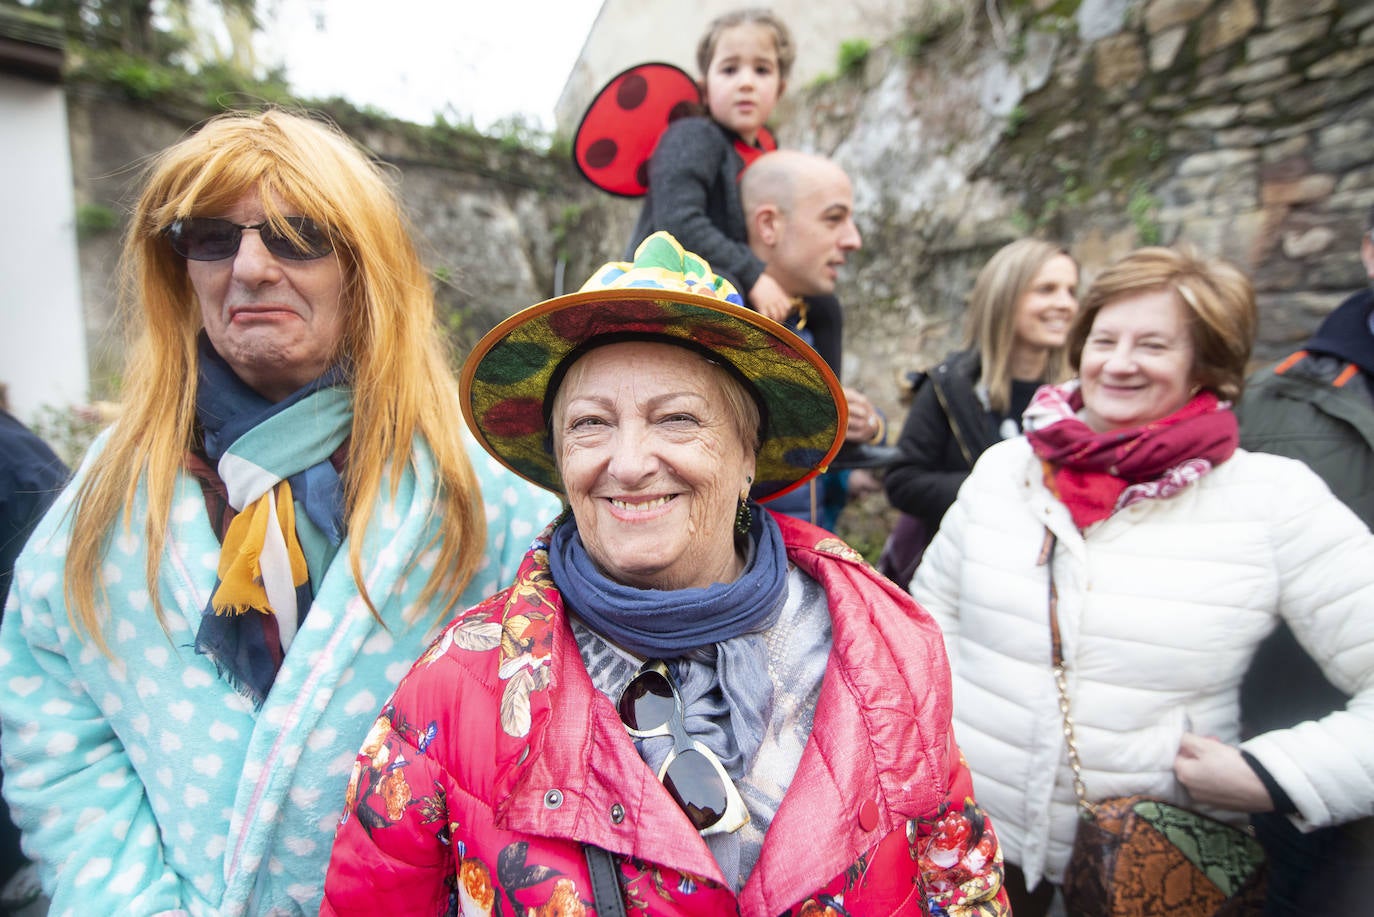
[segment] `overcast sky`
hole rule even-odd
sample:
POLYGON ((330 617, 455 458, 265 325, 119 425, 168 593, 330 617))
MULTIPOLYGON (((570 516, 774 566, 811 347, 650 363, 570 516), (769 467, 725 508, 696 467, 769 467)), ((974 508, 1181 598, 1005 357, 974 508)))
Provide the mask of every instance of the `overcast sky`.
POLYGON ((343 96, 356 104, 374 106, 395 116, 428 125, 438 111, 454 122, 470 118, 478 128, 520 112, 548 131, 554 129, 554 106, 601 4, 601 0, 391 0, 385 4, 370 0, 278 0, 267 4, 260 54, 266 64, 280 59, 296 92, 308 97, 343 96))

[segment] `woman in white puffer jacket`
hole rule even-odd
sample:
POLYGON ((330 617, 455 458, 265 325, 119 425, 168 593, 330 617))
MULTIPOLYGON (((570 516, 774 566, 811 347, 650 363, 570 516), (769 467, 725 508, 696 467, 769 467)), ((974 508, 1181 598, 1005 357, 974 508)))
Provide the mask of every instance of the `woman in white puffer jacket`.
POLYGON ((1247 279, 1229 265, 1167 248, 1140 249, 1105 270, 1088 292, 1068 343, 1079 381, 1041 388, 1025 417, 1026 436, 995 445, 979 460, 920 566, 911 592, 941 623, 955 675, 955 729, 974 775, 980 801, 999 826, 1016 917, 1041 913, 1064 872, 1078 820, 1052 666, 1047 594, 1051 559, 1076 737, 1089 799, 1144 793, 1211 812, 1286 811, 1301 828, 1335 824, 1374 813, 1374 536, 1304 464, 1240 450, 1230 404, 1239 394, 1258 319, 1247 279), (1238 686, 1256 647, 1282 616, 1350 704, 1328 717, 1240 741, 1238 686))

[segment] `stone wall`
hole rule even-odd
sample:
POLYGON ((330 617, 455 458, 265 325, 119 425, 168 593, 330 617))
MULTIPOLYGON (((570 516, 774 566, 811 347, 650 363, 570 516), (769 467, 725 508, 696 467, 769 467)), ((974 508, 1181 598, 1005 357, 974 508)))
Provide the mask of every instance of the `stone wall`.
POLYGON ((1287 353, 1347 293, 1367 282, 1357 256, 1361 224, 1374 201, 1374 4, 1365 0, 1048 0, 1008 4, 969 4, 963 11, 913 19, 910 34, 873 55, 861 76, 791 98, 782 141, 833 155, 855 178, 857 218, 866 240, 840 293, 848 308, 846 375, 897 413, 893 378, 911 365, 930 365, 956 342, 972 276, 994 250, 1021 234, 1034 233, 1068 243, 1089 277, 1108 261, 1145 242, 1187 243, 1240 264, 1255 280, 1263 316, 1256 362, 1287 353))
MULTIPOLYGON (((1290 351, 1343 296, 1366 283, 1357 255, 1361 223, 1374 202, 1374 0, 919 0, 910 4, 904 32, 873 51, 859 73, 819 85, 789 89, 777 117, 782 144, 832 154, 854 178, 864 249, 851 259, 839 292, 847 310, 845 375, 900 421, 897 378, 909 368, 929 366, 958 343, 966 294, 978 269, 999 246, 1028 232, 1066 242, 1084 267, 1085 284, 1103 265, 1139 244, 1187 242, 1236 262, 1253 276, 1263 311, 1256 364, 1290 351)), ((554 294, 562 258, 564 289, 575 289, 602 260, 619 255, 638 205, 594 191, 562 158, 520 152, 471 138, 444 143, 391 121, 352 125, 348 131, 397 168, 399 187, 422 240, 458 350, 513 310, 554 294)), ((78 89, 69 91, 78 202, 126 207, 138 162, 205 116, 151 109, 78 89)), ((116 239, 110 234, 82 240, 81 257, 93 362, 107 379, 118 362, 110 320, 116 239)), ((841 522, 846 534, 870 550, 887 524, 882 498, 872 498, 841 522)))
MULTIPOLYGON (((1002 244, 1031 233, 1066 243, 1083 266, 1084 286, 1102 266, 1140 244, 1185 242, 1238 263, 1255 281, 1262 317, 1255 366, 1290 352, 1345 295, 1368 282, 1357 255, 1361 226, 1374 201, 1374 1, 1357 0, 969 0, 961 4, 914 2, 906 33, 872 54, 861 74, 784 98, 781 142, 834 156, 853 177, 864 249, 853 257, 839 293, 847 311, 845 374, 900 422, 899 379, 909 368, 927 368, 960 343, 965 300, 977 271, 1002 244)), ((844 535, 871 554, 892 517, 882 497, 869 497, 840 521, 844 535)))
MULTIPOLYGON (((862 386, 894 415, 900 415, 894 379, 908 367, 930 365, 956 342, 972 276, 997 247, 1022 234, 1035 233, 1068 243, 1088 275, 1139 243, 1185 241, 1238 262, 1255 279, 1264 313, 1258 359, 1276 357, 1302 338, 1340 296, 1364 283, 1356 252, 1360 224, 1374 200, 1374 2, 1363 0, 1003 0, 1003 6, 914 3, 904 34, 874 51, 860 74, 787 93, 777 119, 783 144, 831 154, 852 174, 865 248, 853 258, 839 291, 847 306, 846 381, 862 386)), ((575 288, 601 261, 619 254, 638 205, 596 192, 560 157, 520 152, 469 136, 455 147, 391 121, 351 123, 348 131, 393 166, 460 347, 510 311, 553 294, 561 271, 564 288, 575 288)), ((104 204, 126 213, 142 159, 175 139, 205 114, 159 110, 75 86, 69 93, 78 202, 104 204)), ((111 324, 116 234, 82 239, 81 256, 93 361, 106 378, 118 360, 111 324)))

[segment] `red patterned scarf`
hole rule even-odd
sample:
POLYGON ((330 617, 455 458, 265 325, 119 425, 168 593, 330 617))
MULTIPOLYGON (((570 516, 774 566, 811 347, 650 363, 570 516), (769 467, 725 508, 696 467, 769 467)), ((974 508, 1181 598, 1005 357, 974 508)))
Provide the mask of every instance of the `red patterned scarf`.
POLYGON ((1083 404, 1077 381, 1058 386, 1043 386, 1037 392, 1022 421, 1033 450, 1045 466, 1045 483, 1068 509, 1080 531, 1141 499, 1168 499, 1230 457, 1238 446, 1238 424, 1228 404, 1220 402, 1212 392, 1201 391, 1174 413, 1138 427, 1097 433, 1076 416, 1083 404))

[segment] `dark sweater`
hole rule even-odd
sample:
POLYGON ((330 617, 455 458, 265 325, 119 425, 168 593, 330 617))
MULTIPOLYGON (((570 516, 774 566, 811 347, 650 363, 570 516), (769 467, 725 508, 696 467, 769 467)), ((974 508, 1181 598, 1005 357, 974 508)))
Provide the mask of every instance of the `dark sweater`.
POLYGON ((998 428, 1002 418, 983 406, 974 389, 982 371, 978 353, 966 351, 953 354, 929 372, 927 381, 919 388, 904 422, 898 443, 901 456, 884 474, 884 484, 890 505, 921 520, 932 536, 979 455, 1001 439, 998 428))
POLYGON ((704 258, 716 273, 726 276, 745 299, 766 265, 752 253, 747 242, 747 229, 737 181, 744 162, 733 146, 737 135, 707 117, 692 117, 675 120, 663 134, 649 164, 649 189, 626 251, 626 260, 632 260, 634 250, 648 235, 661 230, 671 233, 686 249, 704 258))

